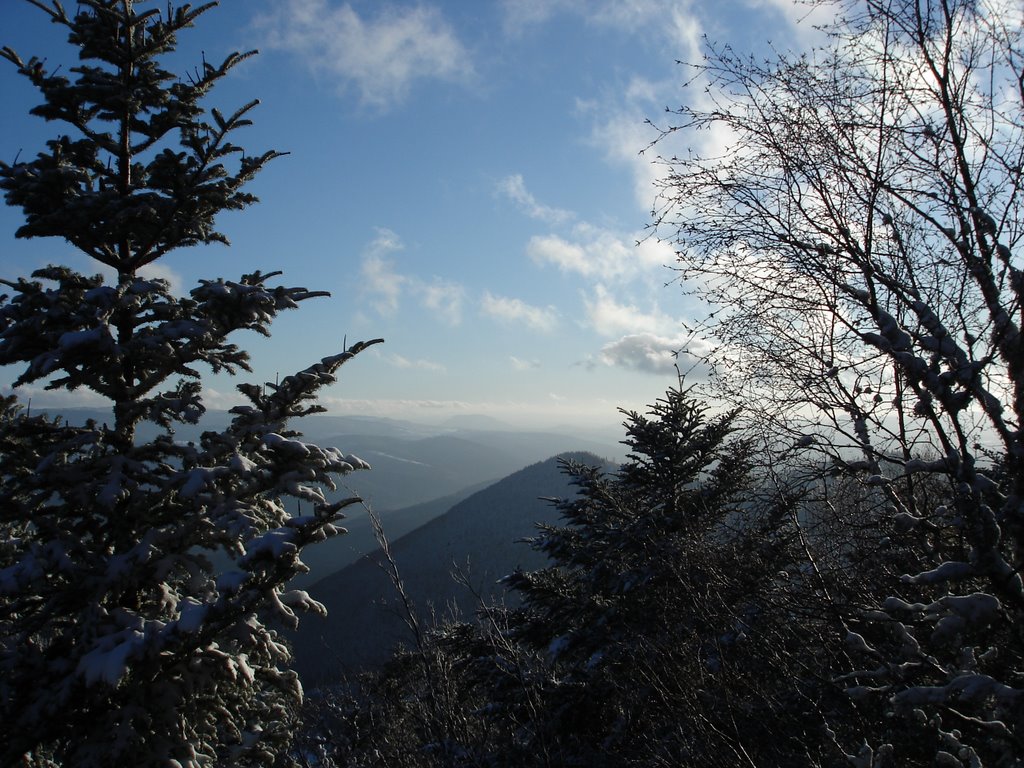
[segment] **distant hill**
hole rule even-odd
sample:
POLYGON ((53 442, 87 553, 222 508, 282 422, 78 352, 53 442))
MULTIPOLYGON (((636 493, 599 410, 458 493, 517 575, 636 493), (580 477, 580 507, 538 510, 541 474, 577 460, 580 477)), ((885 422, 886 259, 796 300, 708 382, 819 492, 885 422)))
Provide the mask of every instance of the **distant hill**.
POLYGON ((460 414, 449 417, 443 422, 443 426, 449 429, 460 430, 502 430, 507 431, 517 429, 512 425, 490 416, 477 414, 460 414))
POLYGON ((353 453, 370 464, 372 470, 355 472, 343 478, 344 485, 362 497, 376 510, 395 510, 453 494, 483 482, 493 482, 530 461, 535 461, 549 454, 524 451, 518 444, 508 448, 501 440, 478 441, 455 435, 439 435, 406 439, 374 434, 343 435, 338 434, 313 439, 319 443, 338 447, 346 453, 353 453))
POLYGON ((469 487, 496 481, 527 465, 567 451, 585 451, 599 455, 609 455, 614 447, 568 434, 506 430, 466 430, 409 438, 402 438, 379 434, 346 434, 320 435, 310 432, 310 439, 321 444, 336 446, 347 453, 353 453, 369 463, 373 469, 353 473, 343 479, 345 486, 360 495, 377 511, 396 510, 460 492, 469 487))
MULTIPOLYGON (((449 511, 390 544, 408 592, 425 620, 432 609, 443 615, 452 605, 462 615, 471 615, 477 606, 474 596, 450 577, 455 565, 467 572, 471 585, 485 600, 501 596, 503 589, 497 581, 517 568, 534 569, 543 566, 545 558, 519 540, 536 534, 535 522, 557 523, 557 515, 551 504, 540 498, 566 496, 573 492, 555 457, 522 469, 453 506, 449 511)), ((297 669, 308 687, 335 680, 342 674, 385 662, 395 644, 409 638, 398 611, 398 599, 382 564, 383 556, 378 552, 367 556, 307 588, 313 597, 327 605, 328 617, 304 616, 299 632, 293 636, 297 669)), ((606 462, 593 454, 575 453, 571 455, 584 463, 602 465, 606 462)))
MULTIPOLYGON (((530 432, 500 431, 473 431, 405 439, 380 435, 309 435, 310 439, 328 445, 334 445, 367 461, 373 469, 353 473, 342 479, 343 485, 332 497, 338 498, 356 493, 383 519, 389 539, 395 540, 431 519, 447 511, 459 501, 517 470, 554 454, 574 449, 583 449, 595 454, 604 453, 601 445, 566 435, 530 432)), ((356 505, 345 510, 348 516, 343 523, 350 533, 315 546, 302 556, 312 571, 293 582, 301 586, 326 577, 376 548, 365 510, 356 505)))
MULTIPOLYGON (((489 417, 460 416, 439 427, 388 418, 318 414, 292 422, 312 442, 335 447, 364 459, 373 469, 355 472, 340 479, 342 486, 331 496, 332 500, 358 494, 380 515, 390 538, 395 540, 449 509, 467 496, 527 465, 566 451, 581 450, 598 455, 617 455, 615 443, 582 438, 571 433, 520 431, 489 417)), ((299 588, 324 578, 377 548, 365 510, 355 505, 347 509, 348 518, 342 523, 349 533, 314 546, 302 555, 311 572, 292 581, 299 588)), ((200 426, 177 425, 175 436, 180 441, 198 441, 203 430, 224 428, 232 417, 225 411, 208 411, 200 426)), ((73 423, 82 423, 91 418, 102 424, 112 419, 109 411, 97 408, 69 408, 58 411, 73 423)), ((158 430, 153 424, 141 424, 139 437, 149 440, 158 430)))
MULTIPOLYGON (((290 585, 296 588, 305 588, 354 562, 362 556, 377 550, 378 546, 366 509, 357 505, 345 509, 347 517, 341 522, 347 533, 303 549, 302 560, 310 568, 310 572, 293 579, 290 585)), ((459 502, 489 485, 489 483, 479 483, 456 493, 397 510, 385 510, 378 513, 388 537, 396 540, 446 512, 459 502)))

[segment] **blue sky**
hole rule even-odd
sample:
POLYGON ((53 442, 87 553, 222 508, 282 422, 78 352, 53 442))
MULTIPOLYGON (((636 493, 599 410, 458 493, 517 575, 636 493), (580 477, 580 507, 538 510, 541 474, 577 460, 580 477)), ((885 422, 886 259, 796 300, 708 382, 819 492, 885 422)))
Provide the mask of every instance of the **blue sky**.
MULTIPOLYGON (((271 339, 239 338, 252 353, 255 380, 273 380, 341 349, 343 339, 386 338, 386 343, 352 362, 323 397, 331 411, 435 421, 457 414, 481 413, 523 425, 618 423, 617 407, 642 408, 674 382, 672 350, 684 341, 682 322, 700 314, 673 282, 671 246, 645 237, 660 169, 642 151, 655 135, 644 119, 662 120, 665 107, 702 97, 700 87, 682 89, 687 72, 675 62, 700 60, 701 35, 748 50, 799 45, 811 32, 801 10, 782 0, 731 0, 709 3, 656 0, 394 0, 224 0, 181 37, 174 68, 184 73, 203 53, 212 61, 234 50, 260 49, 262 55, 244 63, 210 96, 210 105, 228 111, 257 96, 263 102, 238 142, 253 152, 271 148, 291 152, 270 165, 251 187, 262 203, 219 220, 233 245, 176 252, 156 267, 183 292, 200 278, 235 277, 253 269, 285 271, 282 282, 331 291, 332 298, 312 301, 277 320, 271 339)), ((0 157, 31 156, 60 130, 26 114, 37 98, 9 64, 0 68, 0 157)), ((2 0, 0 43, 55 64, 74 65, 74 52, 40 11, 15 0, 2 0)), ((13 279, 49 262, 93 273, 99 269, 62 242, 14 240, 21 211, 0 209, 0 276, 13 279)), ((231 378, 206 376, 209 406, 228 407, 236 402, 231 378)), ((705 147, 722 137, 678 137, 674 150, 705 147)), ((22 393, 40 404, 72 402, 34 389, 22 393)), ((0 390, 7 392, 16 372, 0 369, 0 390)))

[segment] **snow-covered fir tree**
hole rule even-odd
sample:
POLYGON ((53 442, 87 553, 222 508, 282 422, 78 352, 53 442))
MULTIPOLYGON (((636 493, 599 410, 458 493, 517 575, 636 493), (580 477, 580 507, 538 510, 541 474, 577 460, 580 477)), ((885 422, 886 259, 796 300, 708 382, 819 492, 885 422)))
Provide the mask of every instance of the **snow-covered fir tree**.
POLYGON ((89 389, 113 403, 109 422, 71 425, 59 418, 27 413, 12 397, 3 400, 0 422, 0 764, 43 766, 192 766, 272 764, 284 754, 301 688, 288 666, 290 652, 274 627, 296 624, 298 611, 323 609, 305 593, 286 586, 304 567, 299 557, 303 546, 340 532, 341 509, 353 500, 334 496, 335 477, 367 466, 356 457, 304 442, 288 421, 321 409, 314 396, 347 360, 378 340, 357 343, 272 386, 240 385, 246 404, 233 408, 231 425, 187 444, 174 439, 174 424, 196 424, 203 413, 199 364, 217 371, 248 371, 247 354, 228 339, 240 329, 265 334, 275 315, 323 292, 269 284, 277 273, 202 281, 186 298, 172 295, 166 282, 141 276, 140 269, 179 248, 227 241, 214 227, 217 214, 256 202, 243 188, 278 153, 246 154, 232 141, 257 102, 224 113, 201 104, 213 86, 252 53, 234 54, 179 77, 160 65, 181 33, 216 3, 193 7, 125 0, 80 0, 71 14, 58 1, 28 0, 66 32, 81 61, 64 72, 5 46, 1 55, 38 89, 43 102, 31 112, 62 127, 35 159, 0 165, 0 188, 26 218, 17 237, 58 237, 117 273, 111 282, 54 265, 6 285, 0 308, 0 363, 20 370, 15 386, 42 382, 50 389, 89 389), (141 439, 137 428, 146 421, 160 426, 157 438, 141 439), (302 500, 305 517, 285 511, 288 498, 302 500))
MULTIPOLYGON (((774 576, 794 562, 783 505, 757 501, 759 453, 749 438, 738 434, 737 411, 715 414, 680 382, 642 414, 624 410, 628 460, 613 474, 570 462, 566 467, 579 493, 557 503, 564 525, 543 526, 533 545, 550 556, 550 568, 513 574, 507 581, 522 599, 522 606, 511 614, 509 635, 544 660, 545 674, 537 677, 544 714, 534 726, 539 743, 546 743, 560 765, 779 765, 817 749, 812 734, 816 718, 796 693, 795 640, 785 618, 786 585, 774 576)), ((516 682, 498 688, 507 692, 516 682)))

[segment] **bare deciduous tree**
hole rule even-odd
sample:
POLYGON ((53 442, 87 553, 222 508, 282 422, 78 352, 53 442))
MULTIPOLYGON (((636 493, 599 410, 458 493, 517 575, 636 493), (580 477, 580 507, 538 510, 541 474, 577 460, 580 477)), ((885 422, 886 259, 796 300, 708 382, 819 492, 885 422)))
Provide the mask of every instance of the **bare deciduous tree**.
POLYGON ((1020 3, 961 0, 873 0, 848 6, 821 49, 765 63, 713 48, 692 81, 708 85, 707 96, 672 112, 661 142, 680 132, 710 130, 725 149, 709 154, 662 157, 667 166, 655 219, 659 234, 677 242, 682 277, 715 310, 696 331, 719 342, 711 358, 720 390, 758 417, 792 477, 799 470, 816 472, 826 502, 829 474, 849 474, 884 499, 874 520, 880 552, 898 535, 916 546, 924 566, 901 575, 882 600, 845 607, 841 627, 856 660, 841 681, 855 695, 893 715, 891 728, 915 734, 900 742, 881 725, 849 754, 866 766, 894 755, 947 765, 1010 764, 1021 757, 1024 583, 1021 578, 1024 449, 1019 429, 1024 408, 1024 340, 1021 335, 1023 276, 1015 252, 1022 238, 1021 174, 1024 169, 1024 56, 1020 3))

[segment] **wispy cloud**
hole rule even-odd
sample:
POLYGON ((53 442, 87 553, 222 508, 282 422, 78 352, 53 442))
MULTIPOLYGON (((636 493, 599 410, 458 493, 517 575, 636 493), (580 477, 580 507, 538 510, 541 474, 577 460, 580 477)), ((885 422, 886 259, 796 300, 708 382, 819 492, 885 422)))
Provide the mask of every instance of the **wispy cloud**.
POLYGON ((658 136, 658 131, 645 122, 650 115, 662 113, 671 96, 669 91, 678 85, 671 77, 661 83, 635 78, 623 97, 615 93, 602 100, 577 101, 577 108, 590 122, 591 128, 588 142, 612 165, 624 168, 632 179, 632 184, 637 205, 643 210, 649 210, 655 198, 656 183, 664 174, 664 167, 655 164, 653 154, 645 151, 658 136))
POLYGON ((513 368, 518 371, 523 371, 537 369, 541 367, 541 362, 538 360, 526 360, 513 356, 509 358, 513 368))
POLYGON ((375 297, 373 305, 381 315, 393 315, 398 309, 403 287, 407 282, 407 278, 395 271, 393 262, 386 256, 404 248, 400 238, 392 230, 380 229, 377 236, 365 250, 361 270, 361 284, 364 291, 375 297))
POLYGON ((465 289, 461 284, 439 278, 435 278, 431 283, 418 283, 417 288, 422 305, 444 318, 449 325, 460 325, 462 318, 462 310, 465 293, 465 289))
POLYGON ((794 44, 802 48, 807 48, 816 43, 823 42, 828 35, 822 27, 833 22, 843 9, 842 2, 801 3, 790 0, 745 0, 745 4, 754 12, 763 13, 763 9, 770 8, 777 12, 786 23, 794 44))
POLYGON ((402 251, 405 247, 401 238, 391 230, 379 228, 377 237, 365 248, 361 269, 361 286, 364 293, 372 297, 371 304, 381 316, 391 316, 400 310, 403 299, 408 295, 414 295, 417 303, 437 316, 450 325, 457 325, 461 323, 465 289, 461 284, 438 277, 424 279, 399 272, 390 255, 402 251))
POLYGON ((527 304, 520 299, 498 296, 486 291, 481 301, 481 311, 486 315, 507 322, 520 322, 537 331, 546 332, 553 330, 557 323, 557 311, 552 307, 539 307, 527 304))
POLYGON ((402 101, 416 80, 435 80, 465 82, 472 79, 474 68, 469 54, 439 10, 426 4, 411 6, 383 5, 374 17, 363 17, 349 2, 339 3, 324 0, 278 0, 272 12, 259 16, 254 23, 263 38, 263 48, 287 51, 301 58, 311 70, 334 81, 340 93, 355 88, 363 104, 383 111, 402 101))
POLYGON ((654 37, 657 42, 677 41, 681 35, 679 28, 685 20, 693 16, 691 4, 677 0, 503 0, 504 26, 507 34, 519 35, 559 15, 568 14, 578 16, 589 25, 608 28, 620 32, 642 34, 647 41, 654 37))
POLYGON ((424 359, 411 360, 400 355, 394 354, 386 357, 387 361, 396 368, 405 369, 415 369, 442 373, 446 371, 445 366, 436 362, 424 359))
POLYGON ((598 333, 606 337, 613 337, 625 334, 651 334, 673 336, 680 328, 679 321, 664 313, 655 305, 645 311, 633 303, 623 302, 614 297, 608 289, 601 285, 596 285, 592 295, 584 300, 588 324, 598 333))
POLYGON ((638 241, 621 233, 586 223, 579 223, 568 237, 552 234, 532 237, 527 245, 527 254, 537 264, 550 264, 564 272, 575 273, 585 277, 608 281, 634 277, 652 270, 659 270, 674 260, 674 253, 669 245, 650 239, 638 241))
POLYGON ((522 175, 514 174, 503 179, 498 186, 500 192, 519 205, 529 217, 553 224, 558 224, 570 220, 573 216, 573 212, 552 207, 542 204, 527 190, 522 175))
POLYGON ((504 17, 504 24, 506 32, 515 35, 521 34, 528 28, 545 22, 555 14, 574 5, 574 0, 502 0, 502 6, 504 17))

